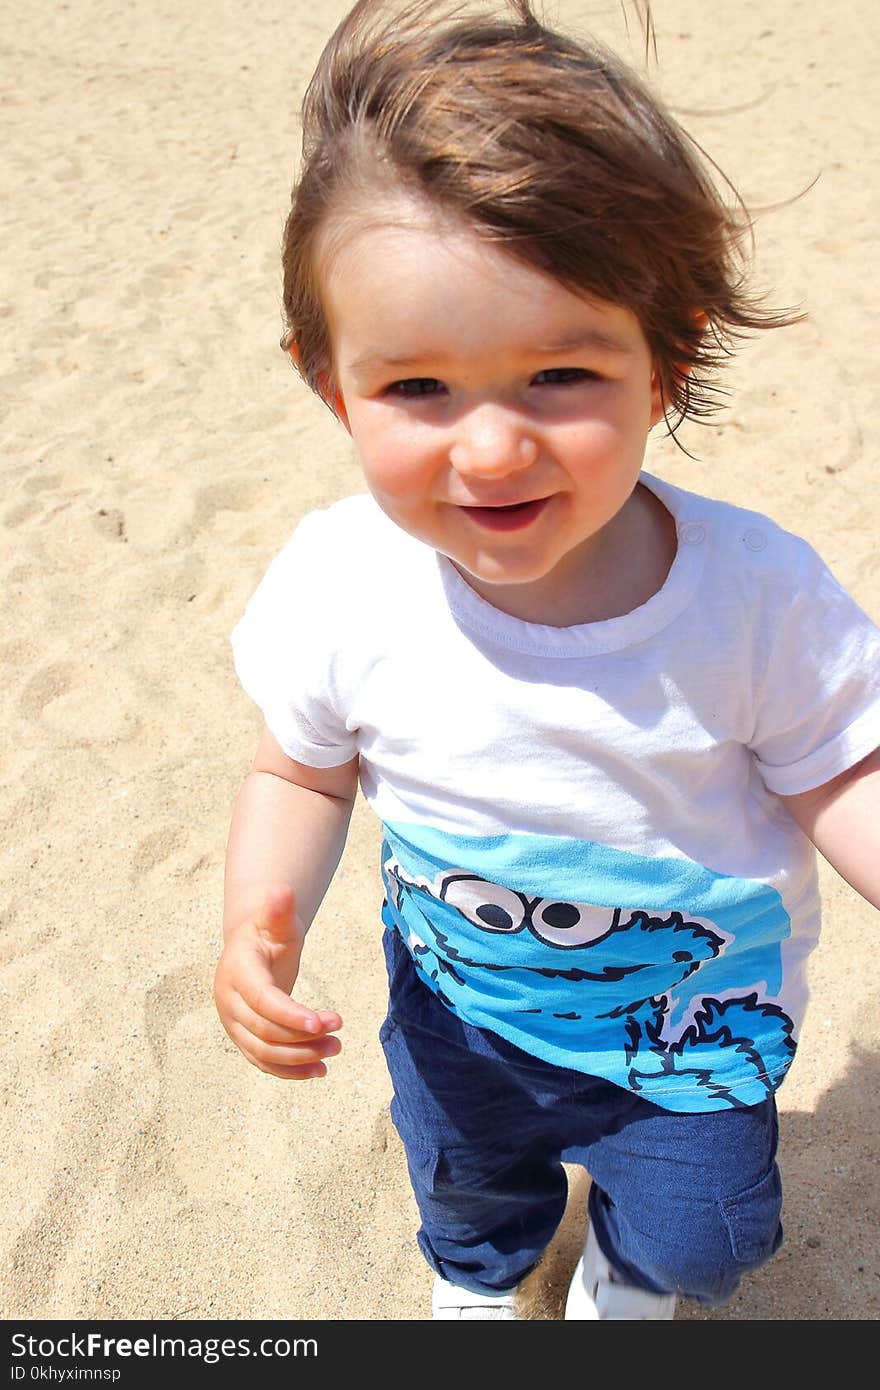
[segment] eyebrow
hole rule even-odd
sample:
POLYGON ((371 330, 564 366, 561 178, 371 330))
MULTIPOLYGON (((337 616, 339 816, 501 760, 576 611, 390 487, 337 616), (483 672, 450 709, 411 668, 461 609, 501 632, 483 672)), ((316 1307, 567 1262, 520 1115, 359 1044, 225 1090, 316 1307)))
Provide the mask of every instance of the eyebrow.
POLYGON ((416 366, 425 361, 441 361, 441 357, 432 357, 427 354, 407 354, 396 356, 386 354, 379 350, 367 352, 348 364, 348 370, 354 372, 366 369, 378 368, 407 367, 416 366))
POLYGON ((553 355, 564 354, 571 351, 594 349, 608 353, 626 353, 631 349, 618 338, 595 329, 584 329, 566 336, 551 344, 539 346, 536 350, 539 354, 553 355))
MULTIPOLYGON (((540 344, 531 350, 541 356, 560 356, 573 351, 595 350, 608 354, 624 354, 630 351, 629 347, 615 337, 594 329, 588 329, 575 332, 551 344, 540 344)), ((425 362, 442 363, 446 360, 444 354, 417 354, 387 355, 380 350, 371 350, 349 363, 349 370, 355 372, 377 368, 415 367, 425 362)))

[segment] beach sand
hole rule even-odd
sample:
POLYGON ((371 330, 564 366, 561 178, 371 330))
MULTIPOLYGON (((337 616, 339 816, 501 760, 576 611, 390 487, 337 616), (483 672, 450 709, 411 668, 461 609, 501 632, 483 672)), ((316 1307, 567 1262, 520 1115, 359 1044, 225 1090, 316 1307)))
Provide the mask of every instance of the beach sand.
MULTIPOLYGON (((231 801, 251 759, 260 718, 235 682, 227 637, 258 579, 303 512, 363 488, 345 433, 299 383, 277 347, 281 327, 278 243, 297 155, 299 96, 342 3, 84 0, 48 7, 5 7, 0 24, 8 77, 2 112, 3 220, 2 630, 2 1070, 0 1314, 7 1319, 425 1319, 432 1278, 415 1245, 416 1215, 388 1105, 390 1090, 376 1036, 384 1007, 377 824, 360 802, 345 858, 310 937, 298 994, 343 1014, 345 1050, 323 1082, 288 1086, 247 1065, 221 1030, 210 994, 218 949, 223 854, 231 801)), ((756 279, 783 305, 804 305, 807 321, 748 343, 730 375, 731 402, 718 427, 683 432, 690 457, 665 440, 652 443, 646 466, 675 482, 762 510, 812 541, 865 609, 880 619, 879 488, 870 423, 877 418, 875 237, 877 24, 868 0, 819 5, 759 0, 710 7, 700 0, 654 0, 659 55, 649 79, 762 214, 757 223, 756 279)), ((824 865, 825 932, 811 969, 814 997, 793 1071, 780 1094, 786 1246, 723 1310, 681 1307, 680 1319, 874 1319, 880 1308, 878 1221, 877 915, 824 865)), ((531 1287, 530 1317, 555 1320, 580 1243, 587 1178, 573 1169, 569 1212, 531 1287)), ((638 64, 642 45, 616 5, 559 2, 549 13, 607 39, 638 64)))

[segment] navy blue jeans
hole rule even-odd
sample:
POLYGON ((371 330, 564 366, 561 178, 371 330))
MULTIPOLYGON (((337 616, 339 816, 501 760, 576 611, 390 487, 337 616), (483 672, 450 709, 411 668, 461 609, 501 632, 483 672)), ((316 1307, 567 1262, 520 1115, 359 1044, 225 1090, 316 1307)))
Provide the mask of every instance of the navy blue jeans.
POLYGON ((777 1118, 773 1099, 753 1107, 697 1114, 670 1113, 602 1079, 543 1062, 493 1034, 462 1022, 422 983, 398 934, 384 931, 390 990, 389 1012, 379 1033, 395 1090, 390 1111, 403 1143, 421 1221, 418 1242, 430 1266, 444 1278, 479 1293, 513 1288, 536 1264, 563 1215, 568 1191, 563 1162, 580 1163, 592 1177, 588 1211, 601 1249, 626 1282, 657 1292, 673 1292, 709 1305, 730 1298, 744 1273, 768 1260, 781 1244, 781 1182, 776 1164, 777 1118))

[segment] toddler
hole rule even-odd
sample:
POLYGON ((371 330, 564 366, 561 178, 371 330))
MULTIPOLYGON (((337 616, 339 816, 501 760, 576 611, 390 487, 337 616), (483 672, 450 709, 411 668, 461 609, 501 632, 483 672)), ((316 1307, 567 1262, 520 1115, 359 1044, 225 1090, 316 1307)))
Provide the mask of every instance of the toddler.
POLYGON ((591 1176, 588 1237, 567 1297, 566 1319, 671 1319, 679 1296, 715 1305, 780 1246, 776 1096, 795 1055, 819 921, 815 848, 874 906, 880 903, 880 634, 808 545, 759 514, 692 494, 642 470, 649 430, 711 413, 716 372, 741 333, 791 323, 747 291, 738 258, 746 214, 725 204, 694 145, 633 74, 601 48, 548 31, 521 0, 495 15, 420 4, 389 15, 377 0, 360 0, 328 43, 305 98, 303 161, 283 242, 285 345, 301 375, 351 434, 368 491, 305 517, 264 578, 232 635, 238 675, 266 718, 254 763, 236 802, 228 849, 224 946, 216 975, 216 1004, 227 1032, 251 1063, 283 1079, 320 1078, 339 1049, 340 1016, 294 997, 303 938, 337 867, 358 785, 383 823, 384 935, 391 995, 381 1036, 393 1084, 392 1116, 402 1140, 421 1221, 418 1242, 434 1274, 433 1315, 440 1319, 516 1317, 515 1290, 546 1249, 566 1205, 565 1161, 582 1164, 591 1176))

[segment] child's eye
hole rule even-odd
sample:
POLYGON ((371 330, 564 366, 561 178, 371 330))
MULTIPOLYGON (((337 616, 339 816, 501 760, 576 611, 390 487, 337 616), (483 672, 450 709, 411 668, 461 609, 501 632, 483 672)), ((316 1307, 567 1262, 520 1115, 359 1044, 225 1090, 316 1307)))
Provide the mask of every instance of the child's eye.
POLYGON ((385 395, 414 398, 437 394, 443 390, 443 384, 436 378, 420 377, 395 381, 385 388, 385 395))
POLYGON ((596 373, 585 369, 569 367, 546 369, 536 374, 534 381, 536 385, 564 385, 575 384, 585 381, 598 379, 596 373))

